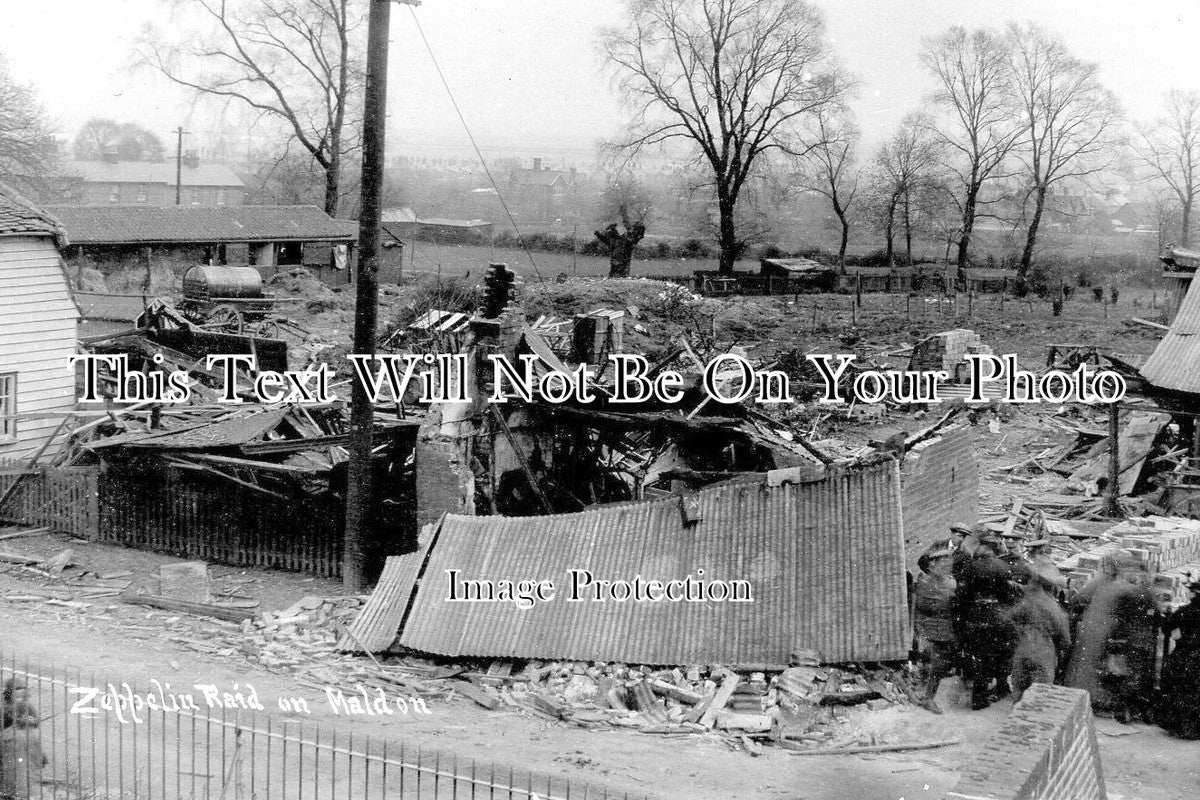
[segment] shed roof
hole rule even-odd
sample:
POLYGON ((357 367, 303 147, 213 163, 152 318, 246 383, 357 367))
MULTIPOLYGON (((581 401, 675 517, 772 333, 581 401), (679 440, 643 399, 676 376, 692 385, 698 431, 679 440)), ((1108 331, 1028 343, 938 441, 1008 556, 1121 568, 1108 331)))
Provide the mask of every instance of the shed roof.
POLYGON ((1200 394, 1200 281, 1193 280, 1168 331, 1140 370, 1142 377, 1151 385, 1160 389, 1196 394, 1200 394))
MULTIPOLYGON (((671 664, 785 665, 797 649, 814 649, 828 662, 899 659, 908 651, 898 464, 891 459, 831 470, 818 480, 772 487, 768 479, 710 487, 685 500, 677 497, 594 508, 574 514, 514 518, 446 515, 420 552, 399 558, 428 563, 422 571, 403 570, 404 588, 389 587, 388 606, 411 605, 399 638, 403 647, 450 656, 519 657, 671 664), (570 602, 568 569, 586 569, 598 580, 679 580, 687 576, 751 582, 754 602, 570 602), (557 597, 524 610, 509 602, 447 603, 447 572, 452 568, 464 579, 554 580, 557 597), (688 506, 689 525, 680 507, 688 506)), ((392 631, 365 631, 377 642, 390 638, 392 631)), ((398 616, 376 613, 370 619, 394 621, 398 616)))
MULTIPOLYGON (((160 162, 126 161, 113 162, 99 161, 71 161, 64 166, 63 173, 70 177, 79 177, 88 182, 97 183, 114 183, 161 184, 176 185, 177 164, 172 160, 160 162)), ((218 164, 203 164, 196 166, 185 165, 178 171, 181 185, 194 187, 205 186, 235 188, 243 188, 245 184, 231 168, 218 164)))
POLYGON ((106 206, 61 205, 47 207, 62 223, 73 244, 86 245, 269 242, 274 241, 325 241, 352 242, 357 238, 358 224, 352 221, 333 219, 315 206, 263 206, 249 205, 210 207, 175 206, 106 206))

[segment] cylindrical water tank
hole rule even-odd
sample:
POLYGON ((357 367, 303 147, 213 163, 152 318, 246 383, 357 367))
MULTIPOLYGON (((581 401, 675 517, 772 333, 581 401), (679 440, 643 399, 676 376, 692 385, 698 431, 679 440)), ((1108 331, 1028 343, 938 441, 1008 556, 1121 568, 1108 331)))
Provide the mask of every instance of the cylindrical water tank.
POLYGON ((186 272, 183 279, 183 293, 187 297, 250 299, 263 297, 263 285, 261 276, 255 268, 247 266, 219 266, 202 265, 193 267, 186 272))

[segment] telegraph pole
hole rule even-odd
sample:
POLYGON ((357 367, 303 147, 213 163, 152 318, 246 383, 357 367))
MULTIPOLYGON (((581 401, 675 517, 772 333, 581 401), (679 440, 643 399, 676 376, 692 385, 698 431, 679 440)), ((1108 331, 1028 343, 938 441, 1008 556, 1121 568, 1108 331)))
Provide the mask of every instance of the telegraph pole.
POLYGON ((177 129, 176 181, 176 188, 175 205, 181 205, 182 193, 182 159, 183 153, 182 146, 183 136, 185 132, 181 125, 177 129))
MULTIPOLYGON (((375 355, 383 175, 385 156, 387 72, 391 0, 370 0, 367 63, 362 144, 361 204, 353 353, 361 355, 375 355)), ((373 494, 372 489, 373 407, 361 382, 356 380, 352 382, 345 526, 343 545, 343 585, 348 592, 357 593, 365 587, 365 538, 370 528, 373 494)), ((416 0, 398 0, 416 6, 416 0)))

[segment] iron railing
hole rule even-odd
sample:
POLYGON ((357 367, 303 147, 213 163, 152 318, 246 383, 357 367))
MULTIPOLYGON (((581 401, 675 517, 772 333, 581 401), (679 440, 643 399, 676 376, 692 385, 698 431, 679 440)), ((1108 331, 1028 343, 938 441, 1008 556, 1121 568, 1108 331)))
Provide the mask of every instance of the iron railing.
POLYGON ((102 800, 152 799, 179 800, 376 800, 499 798, 514 800, 634 800, 629 794, 548 775, 290 719, 276 712, 246 686, 217 687, 221 708, 210 708, 203 691, 154 681, 138 686, 0 657, 0 717, 0 799, 102 800))

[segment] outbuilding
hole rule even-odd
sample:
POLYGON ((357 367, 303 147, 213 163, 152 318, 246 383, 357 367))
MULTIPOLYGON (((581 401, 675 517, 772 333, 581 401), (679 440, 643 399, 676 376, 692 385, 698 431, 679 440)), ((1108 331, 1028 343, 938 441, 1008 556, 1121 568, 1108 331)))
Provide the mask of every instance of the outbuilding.
POLYGON ((352 283, 354 247, 357 241, 358 225, 353 221, 335 219, 314 206, 226 206, 222 207, 154 206, 61 206, 47 208, 63 225, 71 243, 67 258, 149 263, 158 258, 175 263, 248 264, 257 267, 265 279, 290 267, 305 267, 326 284, 336 286, 352 283))
MULTIPOLYGON (((24 460, 38 451, 54 436, 65 416, 75 409, 75 373, 69 359, 76 351, 78 311, 59 249, 67 244, 64 232, 57 220, 7 186, 0 183, 0 462, 24 460)), ((57 443, 52 441, 46 452, 53 452, 57 443)))

